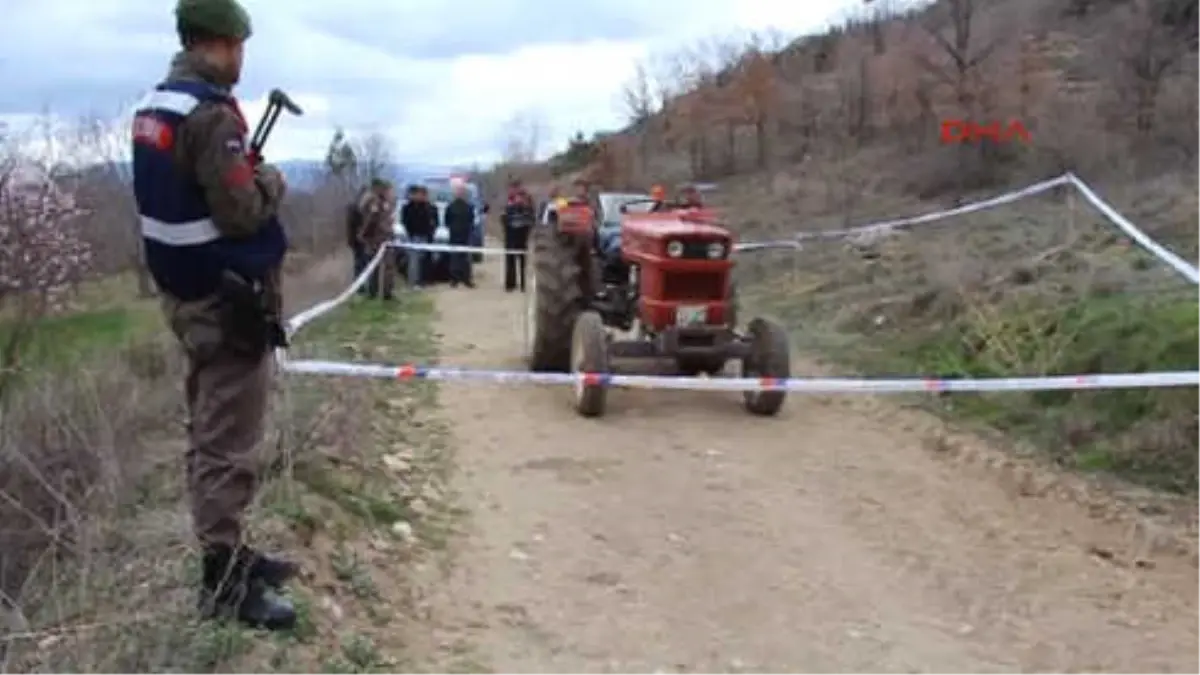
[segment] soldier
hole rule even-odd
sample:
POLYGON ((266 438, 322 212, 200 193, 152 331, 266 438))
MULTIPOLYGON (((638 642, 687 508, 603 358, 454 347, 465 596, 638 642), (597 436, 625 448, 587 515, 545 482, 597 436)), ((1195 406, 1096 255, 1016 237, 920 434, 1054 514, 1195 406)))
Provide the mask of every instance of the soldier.
MULTIPOLYGON (((396 203, 394 188, 390 182, 382 179, 373 179, 369 190, 359 200, 358 209, 362 223, 358 239, 362 242, 365 256, 368 261, 374 257, 382 247, 386 247, 394 238, 395 207, 396 203)), ((385 254, 376 273, 371 275, 367 284, 367 296, 373 299, 378 297, 381 280, 383 299, 388 302, 394 299, 395 270, 394 257, 385 254)))
MULTIPOLYGON (((350 281, 355 282, 365 269, 370 259, 366 252, 365 245, 361 237, 361 232, 363 223, 362 214, 359 208, 359 203, 370 190, 370 186, 361 188, 346 206, 347 236, 347 242, 352 254, 353 264, 353 273, 350 281)), ((367 285, 365 284, 358 289, 358 294, 367 295, 367 285)))
POLYGON ((284 345, 277 317, 281 306, 278 275, 288 244, 276 214, 287 185, 277 168, 251 160, 246 145, 247 126, 232 92, 242 69, 243 43, 251 34, 250 18, 236 0, 179 0, 174 13, 183 50, 174 57, 166 77, 139 106, 132 129, 134 187, 147 263, 161 293, 167 321, 187 354, 186 398, 189 414, 186 471, 194 531, 203 549, 201 609, 205 617, 230 616, 250 625, 285 630, 296 622, 292 605, 274 592, 299 570, 294 563, 264 554, 244 545, 243 516, 261 480, 257 445, 261 441, 273 370, 272 347, 284 345))

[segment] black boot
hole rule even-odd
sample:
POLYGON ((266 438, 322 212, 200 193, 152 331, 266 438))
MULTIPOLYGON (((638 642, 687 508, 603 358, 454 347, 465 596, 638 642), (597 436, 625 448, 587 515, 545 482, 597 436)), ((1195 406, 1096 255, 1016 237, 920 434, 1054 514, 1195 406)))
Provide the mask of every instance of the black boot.
POLYGON ((205 618, 233 618, 251 627, 272 630, 288 630, 295 626, 296 614, 291 602, 275 595, 261 576, 265 568, 276 572, 282 568, 258 564, 259 577, 251 573, 255 570, 254 562, 244 548, 236 553, 228 547, 215 547, 204 554, 203 563, 203 584, 200 595, 200 613, 205 618))
POLYGON ((279 557, 256 551, 250 549, 249 554, 250 561, 249 575, 251 579, 256 579, 273 588, 279 589, 288 581, 299 573, 299 565, 292 561, 279 557))

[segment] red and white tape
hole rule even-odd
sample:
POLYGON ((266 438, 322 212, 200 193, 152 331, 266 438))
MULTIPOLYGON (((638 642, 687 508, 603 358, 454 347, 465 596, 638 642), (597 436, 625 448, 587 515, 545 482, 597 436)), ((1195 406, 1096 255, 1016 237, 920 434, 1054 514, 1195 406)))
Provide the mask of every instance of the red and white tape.
MULTIPOLYGON (((461 369, 457 368, 350 363, 319 360, 288 360, 285 350, 277 350, 277 359, 284 370, 295 373, 408 380, 465 381, 515 384, 575 385, 582 379, 584 383, 619 388, 668 389, 710 391, 751 391, 774 390, 811 394, 834 393, 977 392, 1116 389, 1200 386, 1200 372, 1177 371, 1128 374, 1088 374, 1034 377, 962 379, 926 378, 790 378, 783 380, 755 378, 706 378, 605 374, 537 373, 518 371, 461 369)), ((1133 240, 1192 282, 1200 285, 1200 271, 1150 238, 1116 211, 1073 174, 1067 174, 986 200, 942 211, 907 218, 882 221, 848 229, 799 234, 788 240, 740 243, 735 250, 748 251, 776 248, 799 249, 802 241, 820 239, 847 239, 884 235, 902 227, 929 223, 1006 204, 1064 185, 1073 185, 1107 218, 1133 240)), ((372 275, 389 248, 381 248, 351 285, 338 296, 301 312, 287 321, 287 334, 294 336, 301 328, 347 301, 372 275)), ((505 254, 506 249, 435 244, 393 244, 403 248, 439 252, 476 252, 486 254, 505 254)))
POLYGON ((780 390, 799 393, 821 394, 865 392, 871 393, 978 392, 1117 389, 1200 386, 1200 372, 1179 371, 1131 374, 1098 374, 1005 378, 706 378, 675 376, 628 375, 601 373, 544 373, 413 365, 360 364, 318 360, 298 360, 285 363, 284 369, 296 373, 403 380, 462 381, 507 384, 575 385, 579 383, 616 388, 663 389, 734 392, 780 390))

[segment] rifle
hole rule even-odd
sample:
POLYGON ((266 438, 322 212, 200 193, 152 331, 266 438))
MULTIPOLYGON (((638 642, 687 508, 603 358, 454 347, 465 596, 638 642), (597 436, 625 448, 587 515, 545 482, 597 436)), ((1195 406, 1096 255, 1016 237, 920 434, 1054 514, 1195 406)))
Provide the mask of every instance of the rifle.
POLYGON ((251 137, 248 153, 252 163, 256 165, 263 161, 263 148, 281 113, 285 110, 295 116, 303 116, 303 110, 284 92, 277 88, 269 91, 267 106, 251 137))
MULTIPOLYGON (((234 321, 235 325, 255 325, 253 315, 261 316, 265 323, 266 339, 269 346, 287 348, 289 344, 287 333, 283 325, 280 269, 272 270, 263 286, 256 288, 234 273, 227 272, 224 279, 226 291, 232 299, 231 304, 241 313, 234 321)), ((252 135, 247 153, 250 162, 256 166, 263 162, 263 149, 280 115, 285 110, 295 116, 302 116, 304 111, 284 92, 277 88, 269 91, 267 105, 252 135)), ((250 352, 256 348, 251 344, 250 352)))

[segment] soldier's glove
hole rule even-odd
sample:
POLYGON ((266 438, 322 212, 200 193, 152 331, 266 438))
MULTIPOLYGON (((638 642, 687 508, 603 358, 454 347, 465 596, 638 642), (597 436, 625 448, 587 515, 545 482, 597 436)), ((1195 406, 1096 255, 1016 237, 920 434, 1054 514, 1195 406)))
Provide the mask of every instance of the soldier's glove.
POLYGON ((273 348, 279 348, 288 349, 290 346, 286 331, 280 319, 276 318, 269 322, 268 329, 268 344, 273 348))
POLYGON ((273 204, 281 202, 287 191, 287 185, 284 176, 276 166, 268 164, 260 164, 255 167, 255 179, 259 187, 273 204))

